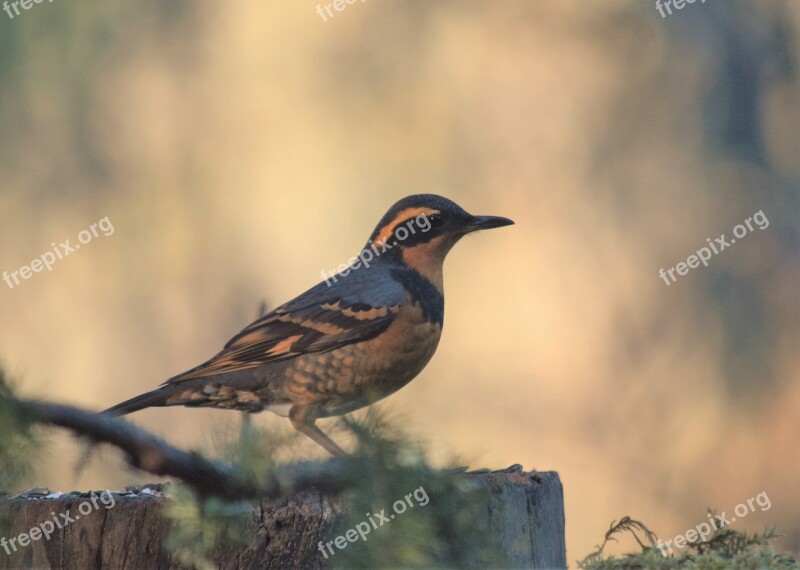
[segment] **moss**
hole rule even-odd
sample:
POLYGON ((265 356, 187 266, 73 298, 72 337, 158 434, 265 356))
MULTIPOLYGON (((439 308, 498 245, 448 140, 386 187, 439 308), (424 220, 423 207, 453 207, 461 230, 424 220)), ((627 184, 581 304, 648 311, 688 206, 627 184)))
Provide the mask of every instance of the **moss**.
POLYGON ((770 526, 762 533, 747 534, 726 527, 718 528, 708 540, 690 543, 679 553, 667 556, 657 546, 657 537, 644 524, 629 517, 625 517, 618 522, 613 522, 602 543, 595 551, 577 563, 578 567, 587 570, 599 570, 661 568, 666 569, 675 568, 697 570, 719 570, 732 568, 762 569, 767 568, 790 569, 800 569, 800 567, 792 555, 776 553, 769 542, 779 536, 770 526), (626 532, 632 535, 640 546, 641 551, 618 557, 614 556, 604 557, 604 547, 611 541, 616 541, 615 535, 626 532))

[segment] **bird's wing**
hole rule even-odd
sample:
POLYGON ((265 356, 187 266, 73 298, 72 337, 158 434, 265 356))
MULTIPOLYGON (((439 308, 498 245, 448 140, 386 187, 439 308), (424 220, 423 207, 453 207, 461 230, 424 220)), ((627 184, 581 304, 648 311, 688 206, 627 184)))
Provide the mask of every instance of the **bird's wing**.
POLYGON ((390 325, 399 309, 399 304, 356 301, 344 295, 336 295, 340 287, 325 288, 320 284, 294 300, 278 308, 255 321, 232 338, 218 354, 206 362, 165 382, 169 384, 185 380, 244 370, 292 358, 302 354, 329 351, 348 344, 369 340, 383 331, 390 325))

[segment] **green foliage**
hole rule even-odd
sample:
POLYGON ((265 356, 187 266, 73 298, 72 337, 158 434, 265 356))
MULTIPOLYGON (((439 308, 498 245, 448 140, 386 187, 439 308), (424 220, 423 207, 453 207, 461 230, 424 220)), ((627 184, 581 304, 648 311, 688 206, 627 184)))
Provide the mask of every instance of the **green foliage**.
POLYGON ((370 411, 361 423, 348 419, 342 420, 357 438, 357 449, 350 459, 352 469, 361 474, 361 483, 341 494, 344 515, 331 538, 368 521, 367 513, 373 515, 385 509, 385 516, 394 516, 389 522, 370 531, 366 541, 360 539, 341 550, 334 548, 335 555, 331 560, 333 566, 345 568, 362 567, 423 567, 440 566, 459 567, 474 566, 478 559, 490 564, 496 557, 487 549, 485 537, 478 536, 475 523, 479 509, 484 509, 488 502, 484 490, 472 485, 468 476, 432 468, 427 462, 420 446, 411 442, 395 427, 374 411, 370 411), (405 512, 395 514, 394 504, 405 512))
POLYGON ((673 555, 667 556, 656 546, 657 537, 643 523, 625 517, 618 522, 613 522, 602 543, 595 551, 577 563, 579 568, 587 570, 632 570, 648 568, 706 570, 721 570, 731 568, 745 568, 760 569, 764 568, 791 569, 800 569, 800 564, 790 555, 776 553, 769 542, 778 536, 773 528, 767 527, 763 533, 749 535, 745 532, 739 532, 728 527, 718 528, 708 540, 691 543, 684 549, 673 555), (616 541, 615 535, 624 532, 631 533, 641 548, 640 552, 627 554, 621 557, 603 557, 603 551, 609 541, 616 541), (642 534, 643 541, 637 533, 642 534))
MULTIPOLYGON (((189 489, 181 485, 171 485, 168 493, 171 499, 163 513, 169 527, 163 547, 184 565, 202 570, 217 568, 211 560, 211 553, 222 545, 228 549, 247 546, 244 537, 253 536, 245 531, 252 522, 251 514, 254 507, 250 501, 232 503, 221 501, 215 498, 201 500, 189 489)), ((278 464, 275 459, 296 437, 294 433, 288 435, 268 434, 250 426, 248 422, 237 441, 231 441, 230 434, 215 434, 218 439, 215 446, 223 455, 223 459, 235 466, 242 479, 264 483, 269 476, 278 471, 278 464)))
MULTIPOLYGON (((481 535, 475 523, 484 513, 487 502, 486 489, 471 482, 471 477, 462 473, 434 469, 427 463, 421 448, 375 412, 370 411, 363 420, 341 419, 339 428, 355 437, 355 451, 344 460, 343 467, 358 483, 336 494, 335 523, 324 544, 350 532, 351 538, 359 527, 364 532, 341 549, 332 544, 326 560, 320 552, 319 562, 330 567, 472 567, 479 560, 490 566, 500 558, 486 547, 486 537, 481 535)), ((202 568, 212 568, 211 553, 222 544, 226 550, 233 549, 242 536, 253 536, 255 529, 244 530, 254 524, 250 503, 227 504, 217 501, 198 501, 190 492, 183 490, 175 494, 166 514, 170 522, 166 548, 184 564, 202 568)), ((294 442, 295 436, 274 436, 249 427, 227 454, 237 470, 260 481, 273 474, 279 477, 298 470, 312 471, 320 463, 280 464, 273 459, 294 442)))
POLYGON ((30 423, 21 417, 14 402, 12 391, 4 371, 0 368, 0 432, 4 435, 0 440, 0 493, 11 493, 18 490, 17 485, 31 473, 31 459, 35 454, 38 443, 32 431, 30 423))
POLYGON ((171 486, 170 500, 163 514, 168 523, 168 531, 163 547, 185 566, 202 570, 212 570, 218 566, 211 561, 211 553, 219 544, 224 544, 228 547, 245 546, 242 538, 248 535, 243 531, 253 507, 250 502, 226 503, 213 498, 200 502, 191 491, 181 486, 171 486))

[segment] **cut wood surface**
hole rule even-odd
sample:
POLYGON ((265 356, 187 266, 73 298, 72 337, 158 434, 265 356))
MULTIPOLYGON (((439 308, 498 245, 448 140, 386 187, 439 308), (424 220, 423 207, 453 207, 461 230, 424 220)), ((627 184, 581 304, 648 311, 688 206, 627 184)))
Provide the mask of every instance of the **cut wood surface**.
MULTIPOLYGON (((158 494, 136 493, 95 496, 72 494, 55 498, 42 492, 0 501, 0 568, 111 568, 115 569, 182 568, 181 564, 162 548, 167 530, 161 513, 170 500, 158 494), (48 539, 42 535, 32 541, 31 528, 49 529, 48 520, 63 527, 53 529, 48 539)), ((512 568, 566 568, 566 561, 562 486, 557 473, 504 472, 467 475, 474 484, 489 490, 488 503, 474 521, 475 528, 505 558, 500 566, 512 568)), ((328 540, 340 530, 334 526, 341 518, 341 504, 334 496, 312 489, 299 492, 282 499, 253 501, 242 517, 245 544, 222 544, 213 551, 212 560, 217 567, 230 569, 251 568, 283 569, 290 568, 324 568, 328 563, 318 547, 319 541, 328 540)), ((497 561, 475 559, 472 567, 498 566, 497 561)), ((381 532, 393 532, 389 527, 381 532)))

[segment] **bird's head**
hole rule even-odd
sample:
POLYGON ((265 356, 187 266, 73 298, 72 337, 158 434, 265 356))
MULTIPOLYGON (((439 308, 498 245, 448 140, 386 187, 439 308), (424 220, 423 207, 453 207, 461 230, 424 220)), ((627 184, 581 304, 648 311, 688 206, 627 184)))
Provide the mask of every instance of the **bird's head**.
POLYGON ((466 234, 481 230, 501 227, 513 224, 512 220, 503 217, 471 215, 458 205, 447 198, 431 194, 410 195, 400 200, 389 209, 377 225, 365 247, 377 252, 387 260, 398 261, 416 270, 441 289, 442 279, 441 275, 444 258, 456 242, 466 234))

